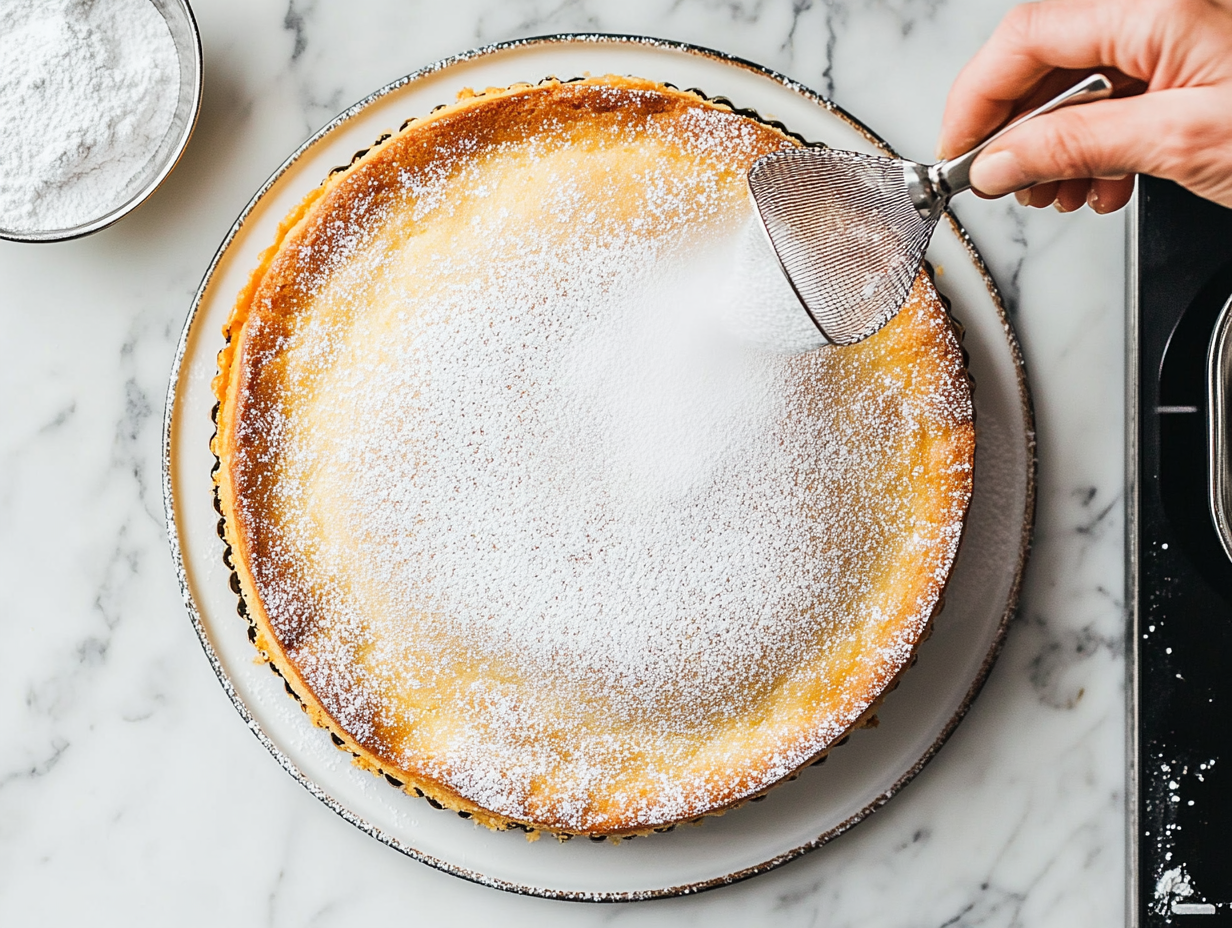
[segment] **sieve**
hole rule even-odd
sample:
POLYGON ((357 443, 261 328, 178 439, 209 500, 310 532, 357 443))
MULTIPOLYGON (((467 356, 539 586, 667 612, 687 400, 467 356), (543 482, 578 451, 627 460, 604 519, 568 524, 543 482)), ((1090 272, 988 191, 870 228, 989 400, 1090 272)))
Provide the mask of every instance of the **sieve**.
POLYGON ((142 175, 135 180, 126 199, 119 204, 99 204, 99 213, 96 218, 69 228, 16 231, 0 227, 0 239, 23 242, 55 242, 75 239, 104 229, 132 212, 156 190, 171 172, 186 148, 193 131, 201 105, 203 64, 201 40, 197 24, 188 0, 149 0, 166 22, 175 47, 180 71, 179 96, 170 126, 151 155, 142 175))
POLYGON ((1112 84, 1104 75, 1094 74, 1006 126, 963 155, 931 165, 815 146, 782 149, 758 159, 748 171, 748 184, 769 241, 783 271, 801 303, 827 343, 849 346, 870 336, 887 323, 903 305, 923 262, 924 254, 940 216, 953 196, 971 188, 969 173, 972 162, 990 144, 1030 119, 1066 106, 1103 99, 1112 93, 1112 84))

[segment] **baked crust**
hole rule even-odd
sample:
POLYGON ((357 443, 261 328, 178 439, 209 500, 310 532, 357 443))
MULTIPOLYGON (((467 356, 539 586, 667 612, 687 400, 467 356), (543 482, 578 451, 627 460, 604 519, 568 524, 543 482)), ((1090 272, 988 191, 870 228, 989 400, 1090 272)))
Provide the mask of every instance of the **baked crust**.
MULTIPOLYGON (((818 551, 840 563, 859 592, 819 617, 811 604, 800 618, 817 624, 800 663, 778 671, 732 715, 686 731, 663 733, 672 712, 619 722, 609 706, 586 706, 586 724, 625 742, 625 760, 596 771, 593 761, 573 760, 564 736, 554 744, 558 766, 517 781, 504 753, 486 781, 457 762, 456 736, 474 707, 438 679, 429 723, 419 702, 412 722, 402 694, 368 692, 392 681, 368 648, 320 644, 330 608, 324 586, 362 583, 343 566, 299 562, 279 536, 291 514, 277 487, 284 481, 288 442, 308 442, 347 425, 327 410, 339 394, 319 382, 313 365, 329 367, 305 345, 355 337, 357 312, 378 314, 384 298, 367 287, 375 248, 387 263, 413 238, 456 223, 477 186, 457 182, 466 171, 536 171, 541 160, 567 157, 616 224, 638 224, 646 204, 636 196, 638 158, 649 145, 658 165, 681 176, 706 168, 708 215, 658 218, 663 227, 645 232, 668 239, 690 226, 729 222, 743 205, 743 174, 757 156, 795 142, 783 132, 695 94, 637 79, 610 76, 464 93, 456 103, 407 124, 318 187, 289 215, 235 303, 213 388, 219 402, 215 442, 218 503, 251 638, 311 718, 362 766, 412 794, 493 828, 616 837, 662 830, 740 805, 820 759, 854 729, 875 720, 876 708, 909 666, 940 605, 960 539, 971 492, 974 434, 970 389, 959 339, 929 275, 922 273, 904 310, 876 336, 852 348, 814 353, 799 361, 790 417, 819 429, 818 438, 871 446, 875 471, 826 499, 851 498, 850 512, 815 512, 818 551), (593 781, 578 799, 578 764, 593 781), (450 206, 433 199, 432 184, 444 185, 450 206), (856 544, 842 524, 861 530, 873 532, 856 544), (879 422, 892 437, 877 447, 879 422), (408 713, 389 712, 385 698, 408 713)), ((311 486, 319 533, 326 537, 348 514, 321 500, 338 487, 323 478, 311 486)), ((453 656, 454 677, 474 685, 496 672, 453 656)), ((557 681, 531 672, 513 682, 525 688, 552 687, 557 681)), ((483 734, 468 733, 466 761, 485 750, 483 734)), ((413 655, 424 660, 442 641, 434 637, 413 655)), ((546 245, 568 248, 569 227, 546 245)))

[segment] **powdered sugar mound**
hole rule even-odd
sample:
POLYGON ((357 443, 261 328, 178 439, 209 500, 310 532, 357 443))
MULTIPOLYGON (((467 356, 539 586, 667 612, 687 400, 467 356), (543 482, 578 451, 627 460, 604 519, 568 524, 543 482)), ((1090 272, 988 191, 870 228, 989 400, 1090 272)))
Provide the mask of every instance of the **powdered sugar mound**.
POLYGON ((16 231, 66 230, 96 218, 123 204, 134 192, 174 119, 179 93, 179 64, 174 42, 163 17, 148 0, 6 0, 0 7, 0 164, 0 228, 16 231))

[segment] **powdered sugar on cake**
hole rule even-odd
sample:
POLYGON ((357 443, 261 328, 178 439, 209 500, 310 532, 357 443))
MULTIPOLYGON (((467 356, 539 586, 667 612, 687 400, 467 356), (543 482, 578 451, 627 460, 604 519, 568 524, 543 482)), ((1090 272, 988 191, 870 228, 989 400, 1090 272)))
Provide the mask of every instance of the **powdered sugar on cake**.
MULTIPOLYGON (((862 586, 889 539, 912 535, 911 494, 877 483, 884 459, 909 447, 934 424, 970 418, 966 390, 917 396, 896 376, 863 384, 826 350, 789 358, 725 337, 716 319, 748 209, 725 165, 755 141, 739 116, 700 108, 678 123, 655 156, 655 124, 628 124, 597 143, 593 157, 636 175, 613 184, 616 200, 549 135, 497 153, 518 167, 504 173, 465 159, 401 177, 420 238, 381 233, 382 215, 333 246, 338 259, 299 284, 336 314, 304 317, 276 347, 285 362, 288 402, 259 411, 240 426, 274 436, 276 518, 259 526, 281 569, 256 573, 271 621, 325 709, 363 743, 501 815, 581 830, 604 827, 606 802, 630 822, 653 825, 693 814, 721 790, 747 796, 782 777, 839 736, 867 707, 857 699, 839 706, 808 735, 758 730, 776 749, 750 762, 732 755, 734 785, 710 782, 700 761, 731 727, 806 678, 878 616, 862 586), (448 241, 430 238, 441 216, 450 217, 448 241), (682 148, 696 161, 688 172, 674 159, 682 148), (532 203, 516 185, 524 180, 538 193, 532 203), (638 152, 614 156, 632 138, 638 152)), ((935 603, 931 598, 866 662, 889 681, 912 652, 935 603)), ((963 506, 957 506, 938 566, 942 581, 959 542, 963 506)))

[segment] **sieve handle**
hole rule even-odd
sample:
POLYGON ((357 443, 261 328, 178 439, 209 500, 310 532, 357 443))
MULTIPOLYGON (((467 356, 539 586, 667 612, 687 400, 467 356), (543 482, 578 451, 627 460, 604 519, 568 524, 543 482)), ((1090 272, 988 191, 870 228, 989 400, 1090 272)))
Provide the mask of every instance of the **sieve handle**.
POLYGON ((1111 95, 1113 89, 1111 80, 1096 72, 1054 98, 1010 123, 966 153, 955 158, 937 163, 928 168, 929 182, 942 199, 941 206, 956 194, 972 188, 969 176, 970 167, 978 155, 990 144, 1027 121, 1063 107, 1105 99, 1111 95))

